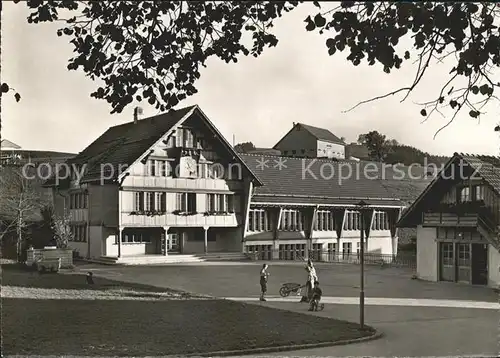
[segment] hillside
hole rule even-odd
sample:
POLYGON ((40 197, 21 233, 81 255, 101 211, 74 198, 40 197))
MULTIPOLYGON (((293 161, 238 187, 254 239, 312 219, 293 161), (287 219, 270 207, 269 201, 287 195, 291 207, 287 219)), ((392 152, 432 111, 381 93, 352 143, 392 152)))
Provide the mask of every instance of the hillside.
POLYGON ((444 164, 450 157, 433 155, 411 146, 398 144, 399 145, 389 145, 389 152, 386 157, 385 162, 390 164, 401 163, 406 165, 410 165, 414 163, 418 163, 422 165, 433 163, 436 164, 444 164))

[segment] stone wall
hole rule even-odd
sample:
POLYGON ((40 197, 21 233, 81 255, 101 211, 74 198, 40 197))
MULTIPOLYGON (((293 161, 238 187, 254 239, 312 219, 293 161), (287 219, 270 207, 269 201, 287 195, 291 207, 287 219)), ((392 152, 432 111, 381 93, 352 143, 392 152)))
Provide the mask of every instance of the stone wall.
POLYGON ((72 249, 48 248, 42 249, 27 249, 27 265, 30 266, 34 263, 42 259, 54 259, 61 258, 61 268, 69 268, 73 266, 73 254, 72 249))

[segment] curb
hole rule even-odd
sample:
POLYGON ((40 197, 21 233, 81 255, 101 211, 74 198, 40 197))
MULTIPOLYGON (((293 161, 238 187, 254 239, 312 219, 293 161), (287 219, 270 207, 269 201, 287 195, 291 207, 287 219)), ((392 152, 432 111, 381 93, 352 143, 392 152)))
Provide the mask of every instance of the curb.
POLYGON ((265 353, 271 353, 291 351, 308 349, 329 347, 352 344, 370 341, 382 338, 384 334, 375 330, 372 335, 363 337, 345 340, 326 342, 280 346, 260 348, 256 348, 240 350, 224 351, 194 353, 182 355, 188 357, 201 357, 228 356, 249 355, 265 353))

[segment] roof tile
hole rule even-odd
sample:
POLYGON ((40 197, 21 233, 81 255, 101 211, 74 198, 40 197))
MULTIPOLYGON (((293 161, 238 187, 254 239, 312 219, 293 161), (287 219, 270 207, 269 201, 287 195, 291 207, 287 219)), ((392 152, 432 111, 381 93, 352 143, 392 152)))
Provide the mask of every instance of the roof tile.
MULTIPOLYGON (((102 176, 107 178, 114 179, 120 174, 120 165, 124 169, 129 166, 168 131, 180 120, 196 106, 190 106, 178 110, 174 110, 160 115, 139 120, 137 123, 131 122, 111 127, 92 143, 75 157, 67 163, 71 165, 85 166, 85 174, 82 179, 82 182, 94 181, 100 179, 102 169, 106 170, 102 176), (113 173, 109 173, 112 169, 113 173)), ((45 184, 50 185, 54 183, 54 179, 49 179, 45 184)))
POLYGON ((368 200, 373 204, 386 205, 388 201, 398 206, 403 204, 395 194, 383 185, 384 179, 393 178, 395 174, 391 167, 382 165, 382 163, 325 160, 243 154, 239 154, 242 158, 262 182, 263 186, 255 187, 255 200, 264 201, 274 200, 273 197, 277 197, 288 202, 303 202, 312 201, 318 204, 323 202, 336 203, 351 203, 361 199, 368 200), (280 159, 283 166, 279 167, 280 159))
POLYGON ((329 141, 330 142, 345 145, 346 143, 344 142, 330 131, 324 128, 321 128, 301 123, 297 124, 301 126, 308 131, 319 140, 329 141))

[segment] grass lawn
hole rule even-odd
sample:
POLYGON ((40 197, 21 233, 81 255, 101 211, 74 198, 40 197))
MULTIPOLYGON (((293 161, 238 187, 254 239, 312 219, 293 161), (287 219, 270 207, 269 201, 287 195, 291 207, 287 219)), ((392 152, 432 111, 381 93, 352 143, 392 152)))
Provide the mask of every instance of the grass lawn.
MULTIPOLYGON (((2 298, 2 349, 4 355, 81 355, 114 356, 175 355, 309 343, 315 343, 348 339, 371 335, 371 330, 361 331, 357 324, 250 304, 220 300, 174 300, 152 301, 86 300, 60 300, 13 298, 2 298)), ((3 270, 3 286, 23 285, 34 287, 59 289, 68 288, 87 288, 81 275, 46 274, 41 276, 13 269, 3 270)), ((165 291, 148 286, 134 285, 96 278, 97 286, 131 289, 165 291)))
POLYGON ((111 280, 94 276, 93 279, 96 285, 87 285, 85 275, 79 274, 71 274, 71 270, 63 274, 46 273, 41 274, 36 271, 29 271, 22 269, 16 264, 1 265, 1 280, 0 282, 2 286, 30 287, 34 288, 55 289, 62 289, 79 290, 84 289, 107 290, 120 288, 124 288, 149 292, 181 292, 183 291, 160 288, 154 286, 131 283, 124 283, 119 281, 111 280))

